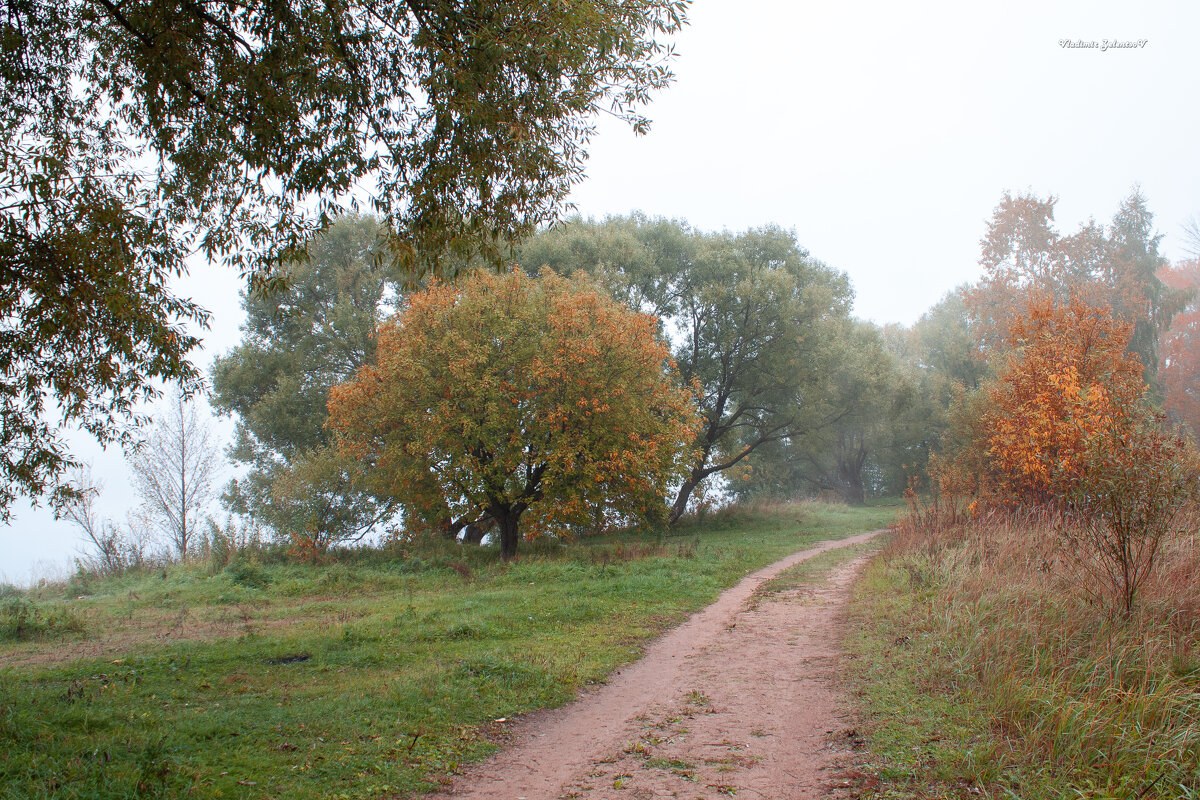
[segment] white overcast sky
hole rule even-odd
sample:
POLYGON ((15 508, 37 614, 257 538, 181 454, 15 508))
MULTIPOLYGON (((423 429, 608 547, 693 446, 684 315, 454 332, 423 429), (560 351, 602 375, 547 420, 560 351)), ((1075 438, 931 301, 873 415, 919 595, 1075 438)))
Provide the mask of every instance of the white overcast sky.
MULTIPOLYGON (((977 277, 978 242, 1004 190, 1059 196, 1057 222, 1067 233, 1091 216, 1106 223, 1136 183, 1149 201, 1168 257, 1181 257, 1182 224, 1200 211, 1200 2, 892 2, 857 0, 818 3, 789 0, 695 0, 688 27, 677 39, 676 82, 647 109, 654 122, 649 136, 636 137, 618 123, 604 119, 589 149, 588 177, 571 198, 585 217, 643 212, 686 220, 698 228, 738 230, 773 223, 793 230, 812 255, 849 274, 856 290, 858 315, 875 321, 910 324, 948 291, 977 277), (1062 41, 1143 42, 1134 49, 1066 48, 1062 41)), ((63 575, 78 544, 78 534, 43 511, 20 509, 12 525, 0 531, 0 578, 24 584, 34 576, 63 575)), ((237 276, 202 268, 183 287, 215 312, 201 364, 238 342, 237 276)), ((81 442, 79 451, 107 481, 101 509, 118 520, 132 500, 120 455, 81 442)))

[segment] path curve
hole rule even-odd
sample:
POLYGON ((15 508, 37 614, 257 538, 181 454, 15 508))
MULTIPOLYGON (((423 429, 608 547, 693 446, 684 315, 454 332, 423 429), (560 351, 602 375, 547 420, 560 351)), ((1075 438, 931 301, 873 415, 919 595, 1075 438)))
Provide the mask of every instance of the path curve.
POLYGON ((834 622, 857 562, 838 570, 820 586, 761 603, 750 602, 760 584, 792 566, 827 551, 866 542, 882 530, 820 543, 758 570, 721 594, 718 600, 651 644, 642 659, 614 673, 606 684, 586 692, 569 705, 523 718, 511 726, 512 741, 490 759, 465 769, 437 799, 553 800, 572 797, 646 799, 656 797, 717 798, 736 796, 787 800, 825 796, 826 782, 821 773, 831 760, 830 738, 841 721, 831 679, 839 647, 834 622))

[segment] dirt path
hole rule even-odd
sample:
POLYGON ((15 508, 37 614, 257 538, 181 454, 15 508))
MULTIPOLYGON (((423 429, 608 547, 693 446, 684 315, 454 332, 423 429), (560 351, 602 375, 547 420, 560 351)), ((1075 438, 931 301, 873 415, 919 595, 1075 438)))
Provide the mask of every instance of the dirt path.
POLYGON ((614 675, 609 682, 568 706, 526 718, 512 727, 513 742, 492 758, 458 776, 442 798, 495 798, 499 800, 557 800, 563 798, 646 800, 659 797, 704 798, 748 797, 775 800, 827 797, 832 792, 826 770, 837 754, 839 730, 844 726, 832 681, 839 637, 837 614, 860 558, 840 568, 816 588, 784 593, 754 603, 754 591, 761 583, 793 565, 825 551, 867 541, 877 532, 819 544, 755 572, 721 595, 717 601, 651 645, 644 658, 614 675))

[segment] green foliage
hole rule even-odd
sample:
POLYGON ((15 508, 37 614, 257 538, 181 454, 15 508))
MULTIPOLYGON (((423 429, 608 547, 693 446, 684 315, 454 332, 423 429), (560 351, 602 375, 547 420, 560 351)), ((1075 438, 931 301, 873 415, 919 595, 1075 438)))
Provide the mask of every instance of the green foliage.
POLYGON ((368 216, 339 217, 327 230, 307 243, 307 258, 288 264, 284 273, 286 288, 268 295, 243 291, 242 300, 246 314, 241 345, 215 361, 213 369, 214 404, 219 410, 238 415, 238 459, 253 465, 262 454, 285 460, 325 443, 324 428, 329 387, 345 379, 374 355, 373 332, 381 317, 385 293, 396 284, 375 260, 380 223, 368 216))
MULTIPOLYGON (((6 797, 243 797, 260 791, 297 800, 343 796, 350 800, 399 796, 435 789, 438 776, 489 754, 506 718, 567 702, 582 688, 637 657, 647 642, 753 570, 815 541, 878 527, 880 509, 786 508, 741 515, 739 523, 716 533, 697 527, 661 543, 658 534, 641 531, 559 547, 505 564, 488 551, 438 539, 403 544, 408 557, 395 561, 396 549, 348 551, 333 567, 280 562, 257 567, 271 580, 265 589, 234 588, 199 565, 173 565, 166 575, 126 575, 96 582, 97 598, 76 602, 87 610, 90 634, 102 638, 79 646, 107 648, 102 657, 0 668, 0 781, 6 797), (192 641, 173 624, 179 618, 211 627, 213 638, 192 641), (125 644, 103 644, 107 631, 124 638, 125 644), (467 582, 451 563, 470 566, 467 582)), ((34 645, 0 642, 0 660, 18 664, 34 645)))
POLYGON ((1130 286, 1118 299, 1113 311, 1135 322, 1129 345, 1130 352, 1137 355, 1143 366, 1145 376, 1153 391, 1158 392, 1159 338, 1170 326, 1172 317, 1184 308, 1188 294, 1168 287, 1158 275, 1170 262, 1158 252, 1163 235, 1154 231, 1154 216, 1147 206, 1146 198, 1136 188, 1121 204, 1113 218, 1108 237, 1114 271, 1130 286))
POLYGON ((908 464, 920 462, 928 421, 913 418, 922 411, 914 380, 884 343, 879 330, 868 322, 845 320, 832 345, 824 379, 805 394, 807 424, 795 428, 786 438, 764 444, 746 459, 744 469, 732 469, 731 487, 740 497, 793 497, 831 491, 847 503, 862 504, 868 496, 898 495, 905 489, 908 464))
POLYGON ((882 452, 879 464, 881 476, 889 491, 901 491, 927 473, 930 457, 936 453, 961 449, 969 427, 963 423, 977 417, 979 409, 964 411, 964 406, 991 373, 973 334, 963 295, 964 287, 949 293, 921 317, 911 328, 890 327, 883 332, 889 348, 896 356, 902 380, 909 389, 906 403, 889 421, 888 429, 893 447, 882 452))
MULTIPOLYGON (((124 219, 127 198, 112 197, 91 184, 108 169, 105 157, 89 158, 67 171, 49 151, 38 155, 50 176, 28 161, 28 152, 19 152, 7 116, 15 112, 6 100, 5 70, 0 65, 0 101, 6 110, 6 124, 0 132, 0 159, 5 163, 0 191, 0 397, 0 521, 9 521, 11 504, 19 494, 36 499, 48 493, 56 509, 77 495, 60 477, 76 464, 65 450, 60 431, 66 423, 84 429, 104 445, 133 445, 137 428, 151 419, 135 407, 155 397, 154 381, 177 382, 194 389, 200 374, 186 359, 200 339, 184 331, 187 323, 205 326, 209 315, 195 304, 172 294, 167 284, 181 269, 181 259, 154 221, 124 219), (48 400, 55 413, 46 415, 48 400)), ((6 23, 1 51, 10 42, 6 23)), ((55 4, 27 3, 38 8, 55 4)))
POLYGON ((6 342, 0 350, 0 512, 5 514, 16 492, 65 498, 56 478, 71 464, 57 435, 59 424, 78 424, 105 442, 126 440, 131 411, 160 380, 197 386, 199 374, 186 359, 198 342, 185 325, 205 322, 208 314, 169 289, 192 253, 238 267, 256 289, 281 286, 284 267, 340 212, 357 208, 356 187, 366 186, 372 210, 383 218, 387 252, 396 265, 450 274, 477 253, 497 263, 515 240, 556 217, 570 188, 582 175, 586 142, 602 109, 645 131, 639 109, 671 79, 667 38, 684 25, 684 0, 606 0, 600 3, 453 2, 449 0, 321 3, 304 0, 199 4, 152 0, 121 4, 83 0, 17 0, 8 3, 0 45, 0 102, 6 113, 0 136, 0 329, 6 342), (61 421, 48 422, 43 413, 48 398, 62 409, 61 421))
POLYGON ((329 388, 350 376, 374 355, 374 334, 388 294, 397 284, 375 260, 379 225, 372 217, 342 217, 308 244, 308 257, 287 265, 287 288, 266 296, 251 292, 242 294, 247 316, 243 329, 243 342, 212 365, 213 404, 219 411, 237 416, 233 458, 251 467, 249 473, 230 484, 224 499, 230 510, 246 514, 284 536, 298 533, 320 549, 356 535, 382 512, 375 503, 352 488, 351 466, 329 449, 325 426, 329 388))
POLYGON ((960 287, 947 295, 924 314, 912 328, 906 350, 909 361, 926 376, 931 385, 930 392, 944 407, 954 395, 955 387, 971 390, 977 389, 988 373, 988 367, 978 349, 977 343, 971 331, 970 320, 963 294, 965 287, 960 287))
POLYGON ((695 444, 698 455, 672 506, 671 521, 681 518, 694 491, 707 479, 735 466, 760 447, 820 425, 820 411, 806 399, 823 388, 836 351, 835 342, 849 315, 852 293, 846 276, 815 260, 796 243, 793 233, 771 226, 735 235, 698 233, 684 223, 636 216, 609 219, 601 223, 577 219, 540 235, 522 247, 517 261, 532 272, 544 266, 569 274, 579 270, 588 271, 631 305, 659 316, 672 341, 674 354, 683 378, 700 388, 698 410, 704 422, 695 444))

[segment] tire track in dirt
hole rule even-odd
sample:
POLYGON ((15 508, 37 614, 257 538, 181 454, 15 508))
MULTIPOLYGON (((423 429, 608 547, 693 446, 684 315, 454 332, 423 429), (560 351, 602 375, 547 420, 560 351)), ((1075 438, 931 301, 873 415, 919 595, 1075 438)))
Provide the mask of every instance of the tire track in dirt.
POLYGON ((570 705, 526 717, 511 727, 512 742, 488 760, 466 769, 438 799, 555 800, 566 798, 645 800, 661 797, 715 800, 732 796, 792 800, 830 796, 828 770, 838 753, 834 734, 844 722, 833 682, 840 636, 838 614, 861 558, 844 565, 816 586, 752 602, 757 587, 786 569, 823 552, 869 541, 878 531, 826 542, 793 554, 746 577, 716 601, 653 643, 642 659, 615 673, 605 685, 586 692, 570 705))

